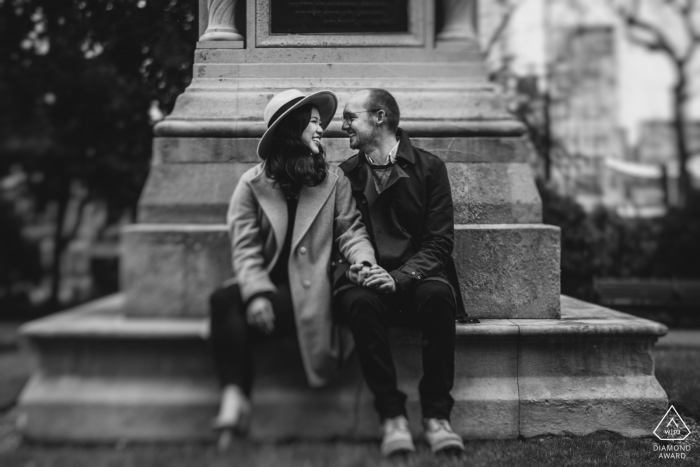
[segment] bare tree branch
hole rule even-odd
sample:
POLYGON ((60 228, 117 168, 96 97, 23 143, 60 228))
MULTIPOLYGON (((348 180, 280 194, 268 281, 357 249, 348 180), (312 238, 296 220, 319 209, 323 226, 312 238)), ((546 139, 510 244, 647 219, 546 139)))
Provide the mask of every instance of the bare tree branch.
POLYGON ((615 9, 617 13, 624 21, 628 28, 628 38, 633 42, 652 51, 661 51, 666 53, 675 61, 681 60, 676 51, 659 27, 642 19, 639 13, 639 2, 635 0, 633 9, 629 9, 619 5, 615 9), (652 39, 644 39, 639 36, 634 35, 635 30, 645 33, 652 39))
POLYGON ((497 27, 491 36, 484 50, 484 54, 487 58, 491 53, 503 34, 509 24, 511 19, 517 8, 518 4, 505 0, 500 0, 499 4, 505 8, 506 8, 497 27))

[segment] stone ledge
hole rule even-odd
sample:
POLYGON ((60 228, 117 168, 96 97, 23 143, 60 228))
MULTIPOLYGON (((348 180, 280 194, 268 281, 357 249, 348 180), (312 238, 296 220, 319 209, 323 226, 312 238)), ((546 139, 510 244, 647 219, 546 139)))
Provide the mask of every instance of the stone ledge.
MULTIPOLYGON (((514 136, 518 137, 524 134, 526 130, 522 124, 516 121, 504 119, 490 121, 478 120, 430 121, 402 121, 401 126, 413 137, 503 137, 514 136)), ((161 137, 213 137, 217 138, 232 137, 261 137, 266 129, 264 122, 240 121, 224 119, 208 118, 203 116, 199 119, 195 118, 182 119, 170 118, 159 122, 154 128, 155 135, 161 137)), ((347 135, 341 129, 340 123, 334 122, 327 129, 326 137, 344 137, 347 135)))
MULTIPOLYGON (((153 142, 154 164, 215 163, 229 163, 233 162, 250 163, 260 163, 256 150, 261 138, 202 138, 180 137, 156 137, 153 142)), ((434 138, 410 137, 414 145, 434 154, 446 162, 487 163, 527 162, 530 155, 526 142, 523 138, 503 137, 474 137, 434 138)), ((339 163, 351 157, 356 151, 349 148, 347 134, 332 138, 325 134, 323 142, 327 158, 331 163, 339 163)))
MULTIPOLYGON (((649 436, 646 424, 662 415, 668 400, 653 375, 653 362, 650 351, 656 338, 667 330, 659 324, 562 297, 562 320, 483 320, 481 324, 457 325, 453 426, 466 439, 492 439, 553 434, 584 434, 604 429, 630 436, 649 436), (539 334, 521 334, 523 329, 541 326, 549 331, 539 334)), ((19 408, 27 420, 22 430, 29 438, 54 441, 175 440, 209 439, 209 425, 218 404, 217 390, 203 340, 207 330, 206 320, 124 318, 124 296, 120 294, 24 326, 21 333, 40 353, 41 369, 23 392, 19 408)), ((294 339, 260 345, 255 355, 258 372, 254 400, 256 416, 251 437, 264 440, 303 439, 375 439, 379 434, 370 392, 363 382, 355 356, 347 363, 342 378, 325 388, 312 390, 306 385, 301 360, 294 339)), ((416 389, 421 373, 419 332, 397 328, 390 333, 400 386, 408 395, 407 407, 414 433, 420 433, 420 406, 416 389)))
POLYGON ((21 413, 18 426, 27 438, 57 442, 113 442, 121 440, 156 441, 192 441, 212 439, 211 422, 216 413, 219 395, 217 386, 214 381, 160 380, 139 379, 130 381, 110 378, 78 378, 69 376, 50 378, 34 375, 27 384, 18 401, 21 413))
MULTIPOLYGON (((191 318, 149 318, 125 316, 126 298, 122 292, 89 303, 24 325, 18 330, 22 336, 31 338, 58 337, 143 338, 194 338, 203 339, 208 337, 207 319, 199 317, 191 318)), ((667 334, 668 328, 664 325, 656 322, 588 303, 566 296, 561 296, 561 319, 483 319, 477 324, 457 324, 456 333, 458 339, 464 339, 502 337, 511 339, 519 337, 555 336, 569 338, 573 335, 588 336, 647 336, 657 338, 667 334)), ((420 343, 421 339, 418 333, 405 329, 392 329, 392 342, 420 343)))

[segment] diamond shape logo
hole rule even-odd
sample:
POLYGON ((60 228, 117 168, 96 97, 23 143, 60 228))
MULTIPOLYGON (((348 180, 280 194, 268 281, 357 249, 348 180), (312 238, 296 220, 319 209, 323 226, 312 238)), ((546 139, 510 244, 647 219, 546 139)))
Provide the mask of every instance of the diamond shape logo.
POLYGON ((681 441, 686 439, 690 435, 690 431, 676 410, 673 405, 672 405, 654 430, 654 434, 661 440, 666 441, 681 441))

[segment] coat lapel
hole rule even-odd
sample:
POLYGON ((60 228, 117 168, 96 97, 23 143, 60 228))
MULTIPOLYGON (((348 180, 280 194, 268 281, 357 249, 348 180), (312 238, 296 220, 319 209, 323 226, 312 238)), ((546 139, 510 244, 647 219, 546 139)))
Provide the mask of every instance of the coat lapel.
POLYGON ((296 247, 309 229, 323 206, 330 195, 337 180, 337 176, 329 171, 324 181, 314 187, 303 186, 301 190, 296 215, 292 238, 291 251, 294 251, 296 247))
POLYGON ((387 192, 399 179, 404 178, 410 178, 408 174, 404 170, 398 163, 393 165, 392 171, 390 175, 385 188, 382 192, 383 193, 387 192))
POLYGON ((280 252, 284 244, 288 221, 286 200, 282 191, 278 186, 275 186, 274 181, 268 178, 264 171, 250 182, 251 188, 255 195, 263 211, 267 217, 272 227, 277 244, 277 251, 272 264, 276 262, 277 256, 280 252))

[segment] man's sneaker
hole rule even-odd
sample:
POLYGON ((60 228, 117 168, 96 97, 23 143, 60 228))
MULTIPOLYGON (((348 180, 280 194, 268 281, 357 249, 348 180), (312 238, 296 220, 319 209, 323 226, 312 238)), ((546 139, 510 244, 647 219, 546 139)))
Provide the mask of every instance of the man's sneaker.
POLYGON ((383 440, 381 446, 382 455, 389 457, 396 454, 414 452, 415 449, 411 433, 408 428, 408 424, 407 419, 403 416, 397 416, 397 417, 385 419, 382 425, 383 435, 383 440))
POLYGON ((461 437, 452 430, 449 421, 442 419, 429 418, 423 420, 426 440, 430 446, 433 453, 444 452, 460 452, 464 451, 464 445, 461 437))

